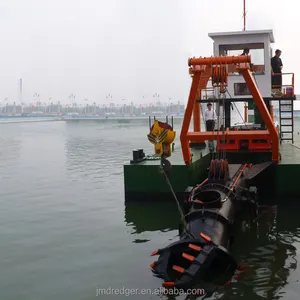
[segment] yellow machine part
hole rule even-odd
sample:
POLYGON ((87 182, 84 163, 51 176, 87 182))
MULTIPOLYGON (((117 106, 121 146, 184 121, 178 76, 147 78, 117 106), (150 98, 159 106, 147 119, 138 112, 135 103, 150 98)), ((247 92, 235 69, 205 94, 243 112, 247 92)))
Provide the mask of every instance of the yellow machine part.
POLYGON ((171 145, 175 138, 176 134, 176 132, 170 129, 163 128, 160 124, 164 124, 166 123, 161 123, 157 120, 154 120, 154 122, 150 132, 147 136, 149 140, 154 146, 155 155, 157 156, 161 156, 164 154, 168 157, 172 155, 172 150, 171 145))

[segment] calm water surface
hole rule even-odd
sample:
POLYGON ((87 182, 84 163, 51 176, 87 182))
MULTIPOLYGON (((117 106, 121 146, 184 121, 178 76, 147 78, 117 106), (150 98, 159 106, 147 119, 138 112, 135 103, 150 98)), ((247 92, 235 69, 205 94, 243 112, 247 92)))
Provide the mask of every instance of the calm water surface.
MULTIPOLYGON (((117 122, 119 121, 104 121, 62 122, 15 124, 0 124, 0 258, 0 299, 45 300, 61 299, 65 300, 120 299, 126 297, 118 295, 103 295, 96 297, 96 288, 149 288, 154 289, 161 286, 161 280, 154 278, 148 267, 154 259, 148 255, 154 250, 164 246, 177 239, 177 224, 178 216, 175 204, 132 204, 125 206, 124 201, 122 164, 130 159, 132 148, 143 147, 147 153, 152 153, 152 147, 147 140, 148 120, 117 122)), ((297 262, 299 258, 300 227, 299 208, 295 203, 278 207, 277 215, 271 228, 268 224, 268 218, 264 216, 259 220, 259 229, 241 235, 234 250, 237 257, 250 265, 243 277, 209 299, 299 299, 300 287, 299 282, 300 274, 297 262)), ((136 296, 130 295, 129 299, 168 299, 164 296, 144 295, 136 296)), ((181 121, 176 121, 175 129, 179 130, 181 121)))

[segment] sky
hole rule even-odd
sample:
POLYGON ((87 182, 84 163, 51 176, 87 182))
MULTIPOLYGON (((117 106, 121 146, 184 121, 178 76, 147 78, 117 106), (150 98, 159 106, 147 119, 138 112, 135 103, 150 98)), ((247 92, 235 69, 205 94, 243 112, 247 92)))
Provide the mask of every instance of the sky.
MULTIPOLYGON (((188 72, 187 59, 192 56, 211 56, 213 49, 212 41, 208 36, 208 32, 231 31, 243 30, 243 0, 218 0, 212 1, 198 0, 0 0, 0 102, 19 102, 18 83, 20 77, 23 81, 23 103, 33 102, 33 94, 38 93, 42 102, 47 102, 51 98, 52 102, 70 103, 70 94, 75 95, 76 103, 84 102, 106 104, 110 102, 121 103, 143 103, 158 99, 162 102, 186 103, 191 82, 188 72), (160 97, 152 97, 157 93, 160 97)), ((284 72, 295 72, 295 92, 300 94, 300 62, 297 58, 298 52, 295 41, 299 36, 299 27, 297 23, 299 6, 298 1, 292 0, 281 1, 275 0, 247 0, 247 30, 273 29, 275 38, 273 49, 281 48, 284 72)))

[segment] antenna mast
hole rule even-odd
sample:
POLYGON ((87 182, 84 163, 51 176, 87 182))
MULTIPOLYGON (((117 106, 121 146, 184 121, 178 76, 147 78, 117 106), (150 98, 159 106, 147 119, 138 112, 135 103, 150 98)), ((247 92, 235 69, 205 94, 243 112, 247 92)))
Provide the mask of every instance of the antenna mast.
POLYGON ((246 0, 243 0, 243 14, 244 24, 243 31, 246 31, 246 0))

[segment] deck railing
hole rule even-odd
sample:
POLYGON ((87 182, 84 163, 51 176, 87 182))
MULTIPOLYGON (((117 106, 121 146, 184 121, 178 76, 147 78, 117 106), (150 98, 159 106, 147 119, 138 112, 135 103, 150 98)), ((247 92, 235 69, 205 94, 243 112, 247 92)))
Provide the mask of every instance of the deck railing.
POLYGON ((282 83, 286 77, 283 77, 289 75, 291 76, 291 82, 290 84, 272 85, 272 92, 275 96, 276 97, 293 97, 295 96, 294 89, 294 73, 273 73, 272 76, 282 76, 282 83))

